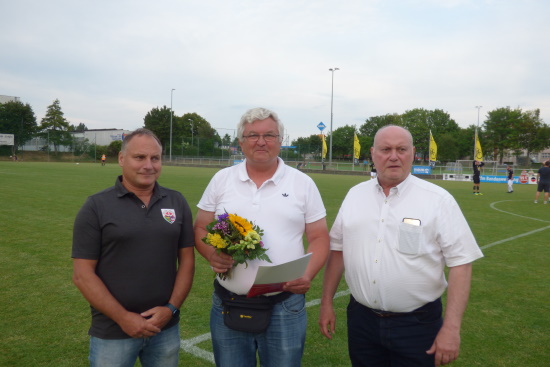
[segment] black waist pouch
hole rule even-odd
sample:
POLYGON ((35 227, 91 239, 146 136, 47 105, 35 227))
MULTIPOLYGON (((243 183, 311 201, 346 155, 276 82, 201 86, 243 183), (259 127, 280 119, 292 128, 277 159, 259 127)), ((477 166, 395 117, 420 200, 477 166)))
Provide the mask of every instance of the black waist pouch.
POLYGON ((281 293, 281 294, 269 297, 262 296, 250 298, 243 296, 232 294, 215 281, 214 284, 216 294, 220 297, 222 301, 224 320, 225 325, 230 328, 237 331, 256 333, 261 333, 265 331, 269 325, 274 305, 287 299, 292 294, 288 292, 281 293))

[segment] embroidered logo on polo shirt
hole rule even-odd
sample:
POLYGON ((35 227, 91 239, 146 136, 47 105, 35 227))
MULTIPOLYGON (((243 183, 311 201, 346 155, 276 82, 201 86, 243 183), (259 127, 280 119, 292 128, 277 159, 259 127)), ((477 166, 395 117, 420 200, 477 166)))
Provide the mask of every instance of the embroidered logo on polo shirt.
POLYGON ((176 218, 176 214, 174 209, 161 209, 162 215, 165 220, 169 223, 172 224, 175 222, 176 218))
POLYGON ((282 195, 283 197, 287 197, 290 196, 286 193, 283 193, 282 195))

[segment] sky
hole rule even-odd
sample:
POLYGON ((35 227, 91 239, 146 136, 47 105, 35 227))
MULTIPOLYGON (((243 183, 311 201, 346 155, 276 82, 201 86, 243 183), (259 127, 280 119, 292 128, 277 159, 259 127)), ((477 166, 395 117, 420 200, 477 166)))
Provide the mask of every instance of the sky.
POLYGON ((33 108, 39 125, 49 105, 58 98, 66 119, 73 125, 83 123, 90 129, 116 128, 130 130, 143 126, 144 116, 153 108, 172 107, 175 115, 195 112, 207 120, 221 135, 232 134, 241 116, 248 108, 265 107, 277 112, 286 129, 286 142, 319 133, 318 124, 322 121, 330 132, 332 100, 332 130, 348 125, 358 128, 370 117, 404 112, 417 108, 444 110, 463 128, 483 120, 489 111, 508 106, 525 110, 540 109, 543 121, 550 124, 550 21, 550 1, 542 0, 228 0, 155 0, 80 0, 0 0, 0 95, 16 96, 33 108))

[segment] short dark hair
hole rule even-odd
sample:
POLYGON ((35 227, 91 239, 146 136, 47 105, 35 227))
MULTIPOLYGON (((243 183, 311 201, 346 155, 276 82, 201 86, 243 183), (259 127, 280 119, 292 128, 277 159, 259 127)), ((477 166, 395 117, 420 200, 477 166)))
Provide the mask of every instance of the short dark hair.
POLYGON ((121 151, 124 152, 127 146, 132 139, 136 136, 147 136, 151 137, 155 139, 159 145, 162 152, 162 145, 159 139, 151 130, 144 128, 139 128, 124 137, 121 148, 121 151))

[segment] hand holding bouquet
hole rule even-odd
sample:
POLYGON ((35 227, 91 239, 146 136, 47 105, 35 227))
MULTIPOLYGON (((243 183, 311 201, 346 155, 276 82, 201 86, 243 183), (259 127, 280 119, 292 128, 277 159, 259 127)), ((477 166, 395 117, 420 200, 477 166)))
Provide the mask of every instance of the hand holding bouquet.
MULTIPOLYGON (((235 214, 230 214, 226 213, 219 215, 217 219, 206 226, 208 233, 206 237, 202 238, 203 242, 216 248, 216 252, 231 255, 236 264, 240 264, 244 263, 248 266, 247 260, 259 259, 272 263, 266 253, 267 250, 261 240, 263 232, 258 226, 247 220, 235 214)), ((230 277, 231 269, 226 273, 218 273, 217 275, 221 280, 230 277)))

